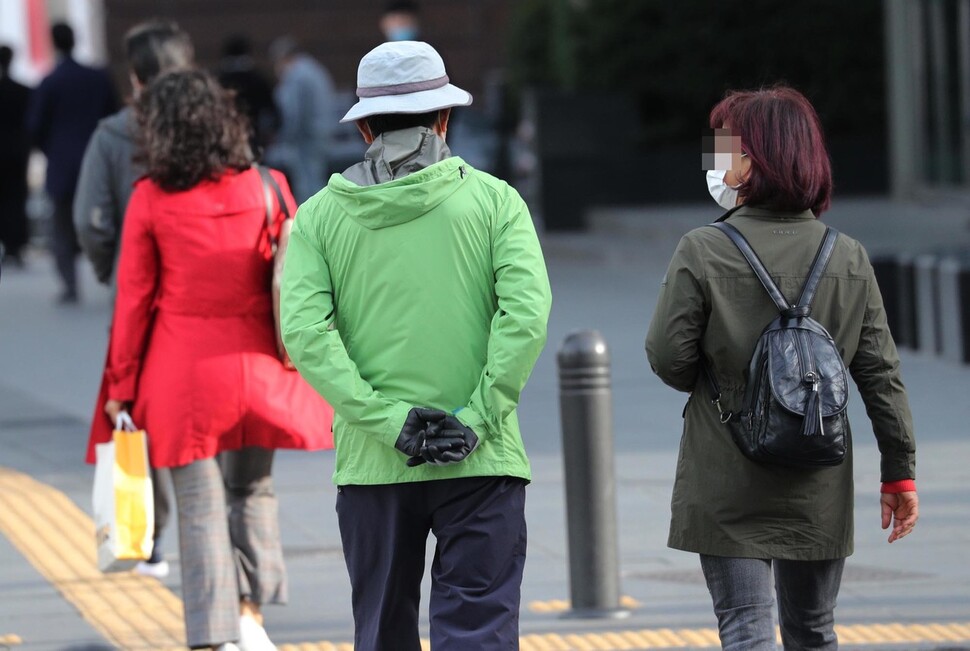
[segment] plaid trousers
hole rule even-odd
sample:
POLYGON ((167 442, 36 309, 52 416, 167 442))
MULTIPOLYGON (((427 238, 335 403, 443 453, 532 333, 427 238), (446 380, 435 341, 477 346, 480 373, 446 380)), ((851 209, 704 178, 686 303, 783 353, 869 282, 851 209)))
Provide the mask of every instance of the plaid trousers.
POLYGON ((252 447, 220 454, 218 459, 203 459, 184 466, 170 468, 178 513, 181 576, 187 643, 190 648, 214 646, 239 639, 240 599, 245 598, 258 604, 287 602, 286 575, 279 532, 277 500, 272 486, 271 471, 274 450, 252 447))

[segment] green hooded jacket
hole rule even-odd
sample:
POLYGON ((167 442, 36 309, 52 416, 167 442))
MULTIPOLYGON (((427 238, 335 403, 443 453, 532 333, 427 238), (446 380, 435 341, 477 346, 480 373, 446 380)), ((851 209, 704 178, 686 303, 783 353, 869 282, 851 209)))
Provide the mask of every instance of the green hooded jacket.
POLYGON ((385 484, 478 476, 512 476, 530 480, 530 468, 520 435, 516 411, 519 395, 545 342, 551 293, 542 253, 528 209, 518 193, 503 182, 471 167, 428 138, 428 130, 411 130, 381 135, 368 150, 368 168, 389 171, 361 185, 347 179, 368 177, 354 168, 332 176, 327 186, 299 208, 286 254, 281 303, 282 334, 288 353, 301 374, 333 406, 336 455, 334 484, 385 484), (406 467, 406 456, 393 447, 410 409, 418 405, 452 412, 478 435, 481 445, 463 461, 455 465, 406 467), (423 167, 422 150, 437 147, 423 167))

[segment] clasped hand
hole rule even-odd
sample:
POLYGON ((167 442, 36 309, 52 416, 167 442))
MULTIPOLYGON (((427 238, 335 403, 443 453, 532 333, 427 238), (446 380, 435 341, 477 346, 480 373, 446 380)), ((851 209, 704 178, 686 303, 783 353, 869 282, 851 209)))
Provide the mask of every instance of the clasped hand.
POLYGON ((410 410, 395 446, 401 452, 408 456, 407 465, 412 467, 427 463, 438 465, 447 465, 461 462, 478 446, 479 440, 474 431, 460 422, 456 417, 441 410, 415 407, 410 410))

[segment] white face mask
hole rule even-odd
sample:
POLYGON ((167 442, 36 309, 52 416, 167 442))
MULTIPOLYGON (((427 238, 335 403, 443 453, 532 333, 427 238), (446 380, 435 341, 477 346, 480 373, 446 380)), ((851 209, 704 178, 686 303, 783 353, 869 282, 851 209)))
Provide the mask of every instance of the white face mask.
POLYGON ((738 198, 738 189, 740 185, 732 187, 727 185, 724 181, 726 170, 709 170, 706 175, 709 192, 714 200, 725 210, 730 210, 736 206, 738 198))

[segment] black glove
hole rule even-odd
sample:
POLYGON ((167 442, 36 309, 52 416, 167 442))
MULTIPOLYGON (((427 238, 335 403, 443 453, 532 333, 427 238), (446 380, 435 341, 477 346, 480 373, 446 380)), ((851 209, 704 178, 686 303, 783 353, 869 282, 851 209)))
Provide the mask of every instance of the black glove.
POLYGON ((406 461, 408 467, 415 467, 424 463, 429 463, 433 464, 437 463, 436 456, 442 451, 456 447, 460 447, 463 443, 462 439, 450 438, 446 439, 441 437, 441 425, 443 420, 428 422, 424 434, 424 438, 419 456, 413 456, 406 461))
POLYGON ((454 415, 447 415, 440 423, 436 423, 440 428, 440 432, 436 432, 432 438, 430 430, 425 440, 425 453, 421 457, 430 457, 429 462, 441 465, 454 464, 462 461, 479 446, 479 439, 473 430, 462 423, 454 415))
POLYGON ((446 417, 448 413, 438 410, 427 408, 414 407, 409 412, 395 445, 396 449, 411 458, 420 457, 425 446, 426 430, 430 423, 438 423, 446 417))

